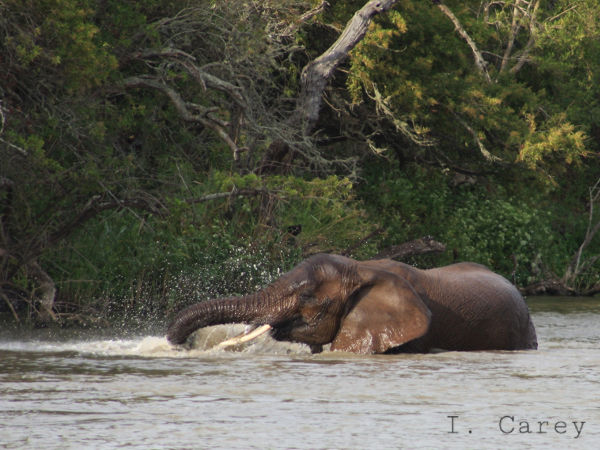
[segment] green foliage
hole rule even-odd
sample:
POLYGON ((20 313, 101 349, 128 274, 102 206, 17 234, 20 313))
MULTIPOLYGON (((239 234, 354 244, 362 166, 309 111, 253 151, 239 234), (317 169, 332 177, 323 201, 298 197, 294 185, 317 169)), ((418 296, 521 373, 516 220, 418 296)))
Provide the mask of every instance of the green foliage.
MULTIPOLYGON (((514 2, 445 1, 486 60, 490 83, 474 64, 473 51, 435 3, 402 0, 388 14, 380 15, 329 84, 316 135, 308 139, 290 125, 304 65, 327 48, 364 1, 333 2, 323 13, 300 24, 296 19, 319 3, 296 0, 258 2, 145 0, 135 2, 79 0, 4 0, 0 4, 0 247, 13 255, 0 261, 0 283, 34 292, 37 282, 24 267, 26 257, 39 261, 57 283, 62 311, 79 311, 91 306, 110 315, 131 311, 160 314, 198 299, 255 290, 311 253, 351 251, 353 257, 366 258, 389 246, 430 234, 449 247, 444 255, 408 261, 425 266, 470 259, 487 265, 522 284, 562 273, 584 237, 587 225, 588 188, 598 179, 597 153, 600 148, 600 35, 598 26, 599 0, 541 2, 533 23, 525 16, 509 53, 514 2), (184 119, 165 91, 122 87, 130 77, 149 77, 175 90, 192 113, 205 114, 216 127, 184 119), (267 149, 279 139, 298 149, 291 162, 272 174, 259 170, 267 149), (358 166, 323 165, 316 171, 313 157, 356 161, 358 166), (221 135, 226 132, 241 150, 238 161, 221 135), (139 56, 176 48, 179 56, 139 56), (200 82, 186 63, 205 71, 200 82), (521 68, 514 70, 526 48, 529 52, 521 68), (284 35, 290 24, 297 30, 295 35, 284 35)), ((586 258, 600 252, 597 236, 586 250, 586 258)), ((597 282, 592 267, 579 286, 597 282)))
MULTIPOLYGON (((191 206, 194 216, 206 216, 203 220, 216 219, 221 227, 227 227, 232 233, 260 241, 269 240, 283 244, 292 240, 303 252, 339 251, 368 234, 372 226, 367 221, 354 197, 353 185, 348 179, 335 176, 307 179, 295 176, 277 176, 259 177, 253 174, 241 175, 215 171, 202 185, 198 194, 218 192, 232 192, 232 196, 225 201, 213 201, 191 206), (292 237, 286 230, 299 225, 302 230, 297 237, 292 237), (243 194, 237 197, 236 192, 243 194), (244 224, 241 229, 238 224, 244 224)), ((193 225, 187 221, 188 227, 193 225)))
POLYGON ((553 170, 554 173, 561 173, 562 163, 572 164, 575 163, 580 163, 583 158, 589 154, 585 144, 585 134, 581 131, 577 131, 571 123, 564 121, 565 114, 559 114, 547 121, 548 130, 538 130, 534 117, 529 116, 530 135, 522 145, 518 158, 519 161, 523 161, 527 166, 533 169, 542 164, 548 166, 555 161, 560 167, 553 170))
POLYGON ((512 192, 495 184, 493 179, 472 179, 472 184, 455 185, 454 175, 450 172, 443 173, 411 165, 404 170, 392 169, 382 170, 381 163, 368 166, 373 170, 365 172, 366 181, 360 191, 370 217, 375 217, 387 233, 379 246, 389 246, 424 236, 430 235, 447 246, 447 252, 431 261, 423 257, 410 262, 427 266, 460 261, 474 261, 488 266, 520 285, 527 285, 537 280, 562 274, 572 254, 580 243, 585 229, 585 216, 565 214, 565 204, 556 204, 545 199, 535 186, 512 192))
POLYGON ((542 274, 542 270, 547 270, 551 267, 540 267, 541 261, 548 265, 559 267, 564 261, 558 261, 554 240, 558 238, 551 227, 552 215, 547 211, 530 205, 521 200, 513 198, 488 198, 480 192, 468 193, 448 219, 446 240, 455 250, 459 260, 475 261, 493 268, 520 285, 530 284, 542 274))
POLYGON ((432 235, 437 239, 441 239, 441 235, 450 207, 449 203, 450 191, 447 185, 446 178, 441 172, 433 172, 414 166, 410 170, 404 171, 387 169, 380 164, 371 164, 368 170, 364 173, 366 182, 361 186, 361 196, 364 200, 370 215, 377 218, 378 223, 385 229, 387 235, 380 245, 385 246, 397 245, 401 243, 427 235, 432 235))
POLYGON ((16 55, 20 70, 24 73, 31 71, 37 76, 51 75, 51 83, 73 91, 78 91, 99 85, 116 66, 116 58, 111 54, 109 45, 98 38, 99 28, 93 23, 94 3, 88 0, 48 0, 34 1, 8 0, 3 6, 11 23, 16 29, 7 39, 6 45, 16 55))
MULTIPOLYGON (((581 123, 582 113, 588 113, 590 102, 596 102, 590 76, 597 72, 593 63, 580 58, 577 65, 583 72, 567 71, 573 78, 559 80, 556 76, 545 77, 543 67, 555 60, 551 51, 545 52, 545 47, 557 46, 556 42, 541 39, 534 57, 539 66, 527 66, 527 71, 511 73, 501 67, 500 55, 504 54, 510 34, 512 15, 509 2, 502 8, 492 5, 488 23, 483 20, 484 15, 472 13, 478 10, 479 2, 447 3, 463 26, 489 60, 487 69, 494 79, 490 84, 476 68, 473 59, 473 51, 453 29, 453 25, 447 17, 428 2, 400 1, 401 16, 397 13, 378 19, 368 35, 353 51, 347 85, 353 103, 375 101, 375 107, 396 123, 398 119, 411 123, 417 135, 428 134, 445 156, 465 164, 476 164, 477 159, 482 160, 483 148, 495 156, 511 162, 524 162, 528 168, 550 179, 563 174, 565 167, 574 166, 590 153, 586 124, 581 123), (569 93, 578 90, 578 97, 588 99, 574 105, 569 93)), ((546 26, 542 34, 550 28, 563 27, 577 18, 573 10, 567 11, 556 21, 547 17, 569 8, 562 4, 540 14, 546 26)), ((523 27, 516 39, 527 41, 529 28, 523 27)), ((579 32, 579 37, 596 33, 589 24, 587 30, 579 32)), ((409 136, 405 129, 398 129, 405 137, 409 136)), ((568 51, 561 48, 566 61, 568 51)))
POLYGON ((65 266, 73 280, 87 279, 86 283, 65 284, 62 288, 63 297, 97 298, 100 291, 103 297, 121 299, 119 305, 96 306, 102 309, 109 307, 115 312, 131 311, 148 314, 204 298, 255 290, 294 265, 307 253, 322 251, 339 251, 363 237, 371 227, 360 210, 356 209, 352 184, 346 179, 333 176, 322 179, 305 180, 294 176, 277 176, 262 178, 252 175, 240 175, 214 171, 203 183, 190 181, 191 191, 173 196, 169 206, 170 214, 167 220, 152 216, 141 217, 126 210, 105 214, 92 222, 72 239, 70 245, 48 254, 47 262, 57 276, 65 266), (195 202, 206 194, 234 192, 229 198, 195 202), (288 228, 299 226, 293 234, 288 228), (235 192, 253 194, 235 196, 235 192))

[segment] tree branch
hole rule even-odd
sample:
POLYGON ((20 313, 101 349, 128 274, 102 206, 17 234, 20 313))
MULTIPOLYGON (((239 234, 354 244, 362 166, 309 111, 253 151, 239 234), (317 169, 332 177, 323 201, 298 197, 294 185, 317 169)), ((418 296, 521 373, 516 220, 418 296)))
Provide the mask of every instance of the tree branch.
POLYGON ((48 236, 47 241, 50 245, 56 243, 70 234, 78 227, 87 221, 96 216, 100 213, 107 210, 125 208, 141 209, 160 216, 162 213, 161 208, 163 207, 156 201, 152 202, 145 198, 134 198, 122 199, 112 198, 106 201, 102 195, 96 195, 91 197, 88 201, 72 220, 48 236))
POLYGON ((370 259, 396 259, 401 260, 408 257, 430 253, 440 253, 446 251, 446 246, 443 244, 437 241, 431 236, 427 236, 395 246, 390 247, 382 251, 370 259))
POLYGON ((322 100, 322 95, 328 81, 339 64, 346 59, 350 52, 365 35, 374 16, 389 10, 398 0, 370 0, 358 11, 354 15, 347 24, 339 38, 321 55, 304 67, 301 76, 301 92, 297 102, 297 112, 305 135, 310 134, 318 118, 322 100))
POLYGON ((7 306, 11 312, 15 321, 19 324, 21 323, 20 319, 12 303, 11 299, 9 299, 7 295, 6 296, 1 288, 0 289, 0 296, 5 302, 7 306))
POLYGON ((162 49, 148 49, 132 54, 130 58, 146 60, 158 58, 159 59, 171 59, 184 68, 204 90, 210 88, 218 90, 227 94, 241 107, 245 110, 247 109, 247 103, 240 93, 240 88, 203 70, 195 64, 196 58, 193 56, 177 48, 166 47, 162 49))
POLYGON ((452 113, 457 120, 472 136, 481 153, 488 162, 495 163, 504 162, 501 158, 491 154, 486 148, 483 143, 479 138, 475 130, 465 121, 456 113, 452 112, 452 113))
MULTIPOLYGON (((39 299, 42 311, 38 312, 39 318, 46 322, 49 318, 56 322, 58 320, 53 310, 54 302, 56 294, 56 287, 52 278, 44 271, 35 258, 31 258, 22 263, 29 273, 30 276, 38 282, 37 290, 40 292, 39 299)), ((17 322, 21 321, 9 298, 4 293, 0 288, 0 296, 4 299, 17 322)), ((10 258, 10 254, 6 249, 0 248, 0 257, 4 259, 10 258)))
POLYGON ((224 192, 209 194, 196 198, 189 198, 185 200, 187 203, 192 204, 204 203, 204 202, 226 198, 236 197, 241 196, 249 196, 272 195, 276 192, 265 189, 238 189, 234 188, 231 192, 224 192))
POLYGON ((240 148, 223 128, 229 124, 211 116, 215 109, 213 108, 207 108, 194 103, 186 103, 179 93, 169 86, 152 77, 141 76, 139 77, 131 77, 123 80, 122 85, 127 88, 134 88, 145 87, 155 89, 164 93, 169 99, 183 119, 183 120, 194 123, 198 123, 214 131, 228 145, 232 152, 234 160, 238 162, 240 153, 246 150, 245 148, 240 148), (197 113, 191 113, 190 107, 197 111, 197 113))
MULTIPOLYGON (((568 266, 563 279, 566 284, 572 283, 581 272, 583 267, 589 266, 591 264, 582 264, 581 261, 584 250, 586 249, 600 230, 600 220, 594 224, 594 204, 600 201, 600 177, 589 191, 589 202, 588 225, 584 239, 568 266)), ((592 258, 592 265, 595 260, 592 258)))
POLYGON ((375 84, 372 82, 371 87, 373 90, 373 95, 367 92, 367 95, 375 102, 376 110, 379 111, 392 122, 396 130, 406 137, 416 145, 425 147, 434 145, 434 141, 420 135, 407 123, 396 116, 392 111, 386 98, 385 100, 375 84))
POLYGON ((519 16, 521 15, 520 9, 518 7, 520 0, 515 0, 515 5, 513 5, 513 14, 511 27, 510 31, 509 40, 502 59, 500 68, 500 72, 504 71, 508 63, 509 58, 511 54, 517 34, 520 28, 519 16))
MULTIPOLYGON (((535 27, 536 22, 535 20, 537 12, 539 5, 539 1, 532 0, 530 1, 534 3, 533 10, 530 15, 529 30, 530 36, 516 64, 510 69, 510 73, 513 74, 517 73, 524 65, 527 61, 532 48, 535 41, 535 36, 536 32, 535 27)), ((532 6, 530 2, 528 9, 532 6)))
POLYGON ((483 58, 482 55, 477 46, 463 27, 458 19, 448 7, 439 1, 437 4, 438 8, 452 21, 458 33, 467 43, 471 49, 473 54, 476 66, 482 74, 488 83, 492 82, 491 78, 486 68, 487 64, 483 58))
POLYGON ((35 259, 29 261, 26 265, 31 274, 38 282, 38 289, 40 293, 39 297, 42 310, 40 316, 42 320, 47 320, 47 316, 54 321, 58 321, 57 317, 53 311, 53 309, 56 293, 56 287, 54 282, 50 276, 46 273, 35 259))
POLYGON ((302 25, 313 17, 321 13, 330 6, 328 1, 323 0, 319 5, 301 15, 299 19, 287 26, 281 36, 292 36, 302 25))

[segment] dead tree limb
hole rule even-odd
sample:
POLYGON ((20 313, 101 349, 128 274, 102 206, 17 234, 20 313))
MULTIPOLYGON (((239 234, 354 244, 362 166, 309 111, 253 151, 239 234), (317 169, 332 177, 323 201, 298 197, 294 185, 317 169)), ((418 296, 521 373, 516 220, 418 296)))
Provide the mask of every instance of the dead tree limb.
POLYGON ((113 196, 108 197, 105 195, 94 195, 87 202, 70 221, 64 223, 60 228, 49 234, 46 241, 46 246, 49 244, 55 244, 70 234, 84 223, 104 211, 127 208, 143 210, 161 217, 165 212, 165 207, 154 198, 138 197, 120 199, 113 196))
POLYGON ((504 162, 502 159, 490 153, 485 146, 479 137, 476 131, 464 120, 457 114, 451 111, 454 116, 459 123, 471 134, 475 143, 478 147, 481 153, 486 160, 491 163, 499 163, 504 162))
POLYGON ((339 64, 347 58, 350 52, 363 38, 367 32, 373 17, 388 10, 393 7, 397 0, 370 0, 358 11, 354 15, 347 24, 339 38, 321 55, 306 65, 301 74, 301 90, 296 109, 305 135, 310 134, 319 117, 319 112, 322 102, 322 96, 328 81, 339 64))
MULTIPOLYGON (((6 209, 11 208, 9 204, 0 209, 0 267, 10 267, 10 270, 1 275, 5 279, 0 280, 3 284, 10 281, 17 273, 21 272, 25 274, 27 279, 32 281, 34 286, 30 295, 32 301, 31 305, 36 309, 38 319, 44 322, 52 320, 57 322, 58 318, 54 310, 54 304, 57 291, 53 278, 42 268, 39 262, 39 257, 45 249, 57 243, 79 228, 82 224, 106 210, 126 208, 141 209, 161 216, 164 212, 164 207, 155 199, 148 197, 136 197, 120 199, 110 195, 105 194, 92 196, 73 216, 71 220, 65 222, 50 233, 38 236, 17 244, 13 243, 9 231, 5 226, 6 209), (40 306, 37 310, 36 303, 40 306)), ((9 304, 12 314, 17 317, 17 312, 9 304)), ((4 294, 4 301, 10 301, 4 294)), ((0 179, 0 188, 2 185, 2 179, 0 179)), ((5 185, 12 186, 5 181, 5 185)))
MULTIPOLYGON (((0 142, 13 149, 20 153, 23 156, 27 156, 28 152, 24 149, 0 137, 0 142)), ((0 136, 3 134, 5 126, 6 120, 3 105, 0 99, 0 136)))
POLYGON ((525 64, 528 60, 529 55, 535 41, 536 33, 536 18, 537 12, 539 5, 539 1, 532 0, 528 4, 527 11, 529 15, 529 31, 530 35, 528 41, 525 46, 521 54, 518 59, 517 63, 510 69, 510 73, 514 74, 518 72, 525 64), (533 10, 532 8, 533 3, 533 10))
POLYGON ((30 260, 27 264, 27 268, 33 278, 38 281, 38 289, 39 295, 35 295, 36 298, 39 298, 39 302, 41 306, 41 310, 39 313, 40 318, 45 321, 51 319, 56 322, 58 320, 53 310, 56 293, 56 287, 54 282, 50 276, 45 272, 36 260, 30 260))
POLYGON ((399 245, 390 247, 380 252, 370 259, 396 259, 401 260, 411 256, 421 255, 431 253, 440 253, 445 251, 446 247, 444 244, 437 241, 431 236, 426 236, 399 245))
POLYGON ((301 15, 299 19, 289 24, 285 29, 281 35, 283 37, 291 36, 305 23, 317 15, 321 13, 330 6, 329 2, 324 0, 318 5, 314 8, 308 11, 301 15))
MULTIPOLYGON (((32 297, 38 298, 41 309, 38 313, 39 318, 45 321, 52 320, 57 322, 57 317, 53 310, 54 302, 56 294, 56 287, 54 282, 50 276, 45 272, 35 258, 31 258, 22 263, 28 273, 28 277, 30 277, 38 282, 37 291, 32 297)), ((4 300, 17 322, 21 321, 10 299, 0 287, 0 295, 4 300)), ((12 256, 6 249, 0 248, 0 258, 7 259, 12 256)))
POLYGON ((20 318, 10 298, 3 292, 2 288, 0 288, 0 297, 5 303, 10 312, 12 313, 13 317, 18 324, 22 323, 21 322, 20 318))
POLYGON ((521 27, 521 18, 523 14, 519 6, 519 5, 522 0, 516 0, 515 4, 513 7, 512 21, 509 36, 508 42, 501 62, 500 68, 500 72, 504 71, 507 66, 512 53, 513 47, 518 33, 521 27))
POLYGON ((195 204, 202 203, 214 200, 236 197, 249 197, 267 195, 274 195, 275 191, 264 189, 234 189, 229 192, 223 192, 204 195, 205 196, 194 198, 189 198, 185 200, 188 204, 195 204))
POLYGON ((124 80, 121 84, 127 88, 136 88, 143 87, 155 89, 160 91, 166 95, 185 122, 198 123, 214 131, 228 146, 232 152, 234 161, 239 161, 240 153, 246 150, 245 148, 240 148, 225 130, 229 123, 215 117, 213 113, 219 108, 208 108, 195 103, 186 102, 176 90, 153 77, 142 76, 138 77, 131 77, 124 80))
POLYGON ((438 7, 453 23, 456 30, 459 34, 468 44, 472 51, 476 66, 484 77, 487 82, 491 83, 492 81, 487 69, 487 64, 478 48, 476 44, 466 31, 458 19, 450 9, 440 1, 436 3, 438 7))
POLYGON ((587 261, 582 261, 582 256, 584 251, 590 244, 596 235, 600 230, 600 219, 595 223, 594 211, 596 203, 600 202, 600 177, 589 191, 589 204, 588 223, 585 235, 583 241, 574 255, 564 275, 563 280, 566 284, 571 284, 581 273, 584 269, 590 266, 597 261, 600 257, 599 255, 591 258, 587 261))
POLYGON ((553 278, 537 282, 519 289, 523 296, 542 296, 546 295, 551 296, 573 296, 581 294, 573 289, 566 286, 562 280, 553 278))
POLYGON ((188 53, 176 48, 167 47, 160 49, 147 49, 137 52, 130 56, 131 59, 151 60, 156 59, 168 59, 176 63, 185 69, 203 89, 205 91, 209 88, 217 90, 226 94, 239 106, 245 110, 247 108, 247 104, 240 92, 240 88, 227 81, 222 79, 207 72, 201 67, 196 64, 196 58, 188 53))
POLYGON ((376 110, 385 116, 393 124, 397 131, 414 143, 419 146, 432 146, 436 143, 434 141, 418 133, 406 122, 398 117, 392 110, 388 102, 388 99, 384 98, 375 83, 371 83, 370 89, 374 92, 372 94, 367 91, 367 94, 375 103, 376 110))
POLYGON ((600 177, 596 182, 589 190, 589 202, 588 223, 585 235, 581 244, 575 253, 566 269, 563 278, 553 276, 547 280, 543 280, 521 288, 521 292, 525 295, 555 295, 570 296, 574 295, 589 296, 597 294, 600 290, 600 283, 595 280, 595 284, 584 286, 578 286, 577 279, 600 259, 600 255, 594 255, 584 259, 583 254, 586 249, 591 243, 600 230, 600 220, 595 217, 595 207, 600 201, 600 177))

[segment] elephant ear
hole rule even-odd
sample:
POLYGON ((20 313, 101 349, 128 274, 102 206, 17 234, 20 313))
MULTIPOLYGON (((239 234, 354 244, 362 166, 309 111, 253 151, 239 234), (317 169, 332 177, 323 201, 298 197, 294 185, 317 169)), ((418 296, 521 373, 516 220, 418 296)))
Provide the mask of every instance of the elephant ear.
POLYGON ((427 307, 407 281, 394 274, 383 270, 363 267, 358 270, 364 283, 354 295, 354 305, 342 321, 338 332, 332 343, 331 350, 345 351, 364 354, 381 353, 422 336, 427 332, 429 326, 431 313, 427 307))

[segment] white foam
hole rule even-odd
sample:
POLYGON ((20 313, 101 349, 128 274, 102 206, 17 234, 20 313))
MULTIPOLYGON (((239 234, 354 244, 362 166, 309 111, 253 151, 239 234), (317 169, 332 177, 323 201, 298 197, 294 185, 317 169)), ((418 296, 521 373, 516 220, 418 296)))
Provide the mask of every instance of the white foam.
POLYGON ((245 325, 220 325, 199 330, 194 334, 191 348, 171 345, 164 336, 142 336, 134 338, 51 341, 36 340, 0 341, 0 350, 23 352, 44 352, 53 353, 70 352, 106 356, 172 357, 193 357, 209 355, 240 353, 286 354, 301 353, 311 353, 306 345, 286 342, 278 342, 266 334, 259 337, 249 342, 225 348, 218 348, 219 343, 244 332, 245 325))

